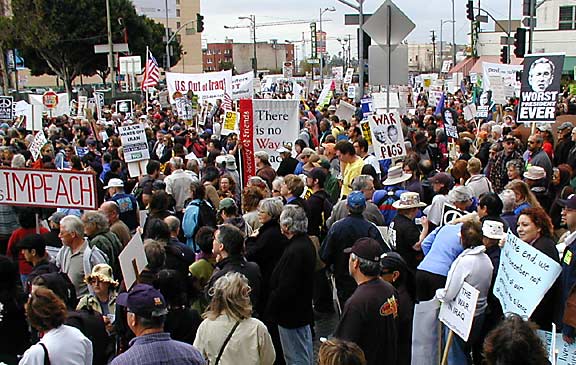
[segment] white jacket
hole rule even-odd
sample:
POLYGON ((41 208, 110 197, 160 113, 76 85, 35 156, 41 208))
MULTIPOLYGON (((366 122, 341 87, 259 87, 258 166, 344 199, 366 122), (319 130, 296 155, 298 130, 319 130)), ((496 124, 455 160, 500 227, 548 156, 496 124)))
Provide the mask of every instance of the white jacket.
POLYGON ((456 297, 465 282, 480 291, 476 308, 475 316, 483 314, 487 306, 487 298, 492 280, 493 266, 490 259, 485 253, 486 248, 481 245, 463 251, 452 264, 447 277, 445 288, 437 289, 436 296, 441 302, 450 302, 456 297))
MULTIPOLYGON (((64 325, 46 332, 39 342, 43 343, 46 347, 51 364, 66 365, 91 365, 93 358, 93 350, 91 341, 86 337, 76 328, 65 325, 64 325)), ((24 365, 44 365, 44 349, 38 343, 30 347, 24 354, 19 364, 24 365)))

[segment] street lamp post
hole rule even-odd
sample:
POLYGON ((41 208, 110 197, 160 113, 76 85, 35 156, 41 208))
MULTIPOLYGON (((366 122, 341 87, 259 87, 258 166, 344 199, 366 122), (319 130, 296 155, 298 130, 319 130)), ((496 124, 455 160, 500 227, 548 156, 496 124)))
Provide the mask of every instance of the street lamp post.
POLYGON ((455 34, 455 1, 451 0, 452 2, 452 66, 453 68, 456 64, 456 53, 455 34))
POLYGON ((170 40, 169 27, 168 6, 168 0, 165 0, 165 27, 166 47, 165 51, 166 53, 166 70, 164 71, 170 71, 170 66, 171 68, 170 61, 170 45, 169 38, 170 40))
POLYGON ((324 13, 329 11, 333 12, 337 10, 333 7, 329 7, 331 8, 323 8, 325 9, 320 8, 319 24, 320 30, 320 35, 323 40, 324 48, 322 48, 322 52, 320 52, 320 74, 321 84, 323 84, 324 77, 323 70, 323 62, 324 64, 323 56, 325 51, 326 45, 326 37, 324 37, 322 29, 322 16, 324 13))
POLYGON ((110 0, 106 0, 107 27, 108 46, 109 48, 108 57, 108 61, 110 70, 111 80, 111 93, 112 97, 116 97, 115 83, 116 75, 114 65, 113 47, 112 34, 111 24, 110 5, 110 0))
POLYGON ((253 63, 252 61, 253 67, 254 77, 257 77, 257 55, 256 51, 257 47, 256 40, 256 28, 255 15, 251 15, 248 17, 239 17, 237 18, 242 20, 244 19, 249 20, 251 24, 253 41, 253 63))
POLYGON ((363 10, 363 6, 364 0, 356 0, 358 5, 354 5, 347 0, 337 0, 340 2, 358 11, 359 15, 359 21, 358 28, 359 26, 358 51, 359 73, 359 92, 357 98, 358 102, 364 95, 364 69, 363 46, 363 27, 364 21, 363 10))
POLYGON ((446 23, 453 23, 453 21, 449 20, 441 20, 440 34, 440 38, 439 61, 439 68, 441 69, 443 62, 443 25, 446 23))

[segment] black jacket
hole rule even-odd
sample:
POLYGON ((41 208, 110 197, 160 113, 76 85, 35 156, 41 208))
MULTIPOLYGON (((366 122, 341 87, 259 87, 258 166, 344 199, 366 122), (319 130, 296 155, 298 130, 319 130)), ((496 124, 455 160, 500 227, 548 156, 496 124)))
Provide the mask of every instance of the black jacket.
MULTIPOLYGON (((551 331, 552 321, 559 325, 559 318, 555 318, 555 315, 560 312, 558 305, 561 305, 561 282, 559 277, 548 291, 540 303, 536 308, 530 318, 534 322, 544 331, 551 331)), ((558 263, 559 263, 559 254, 556 248, 556 244, 553 239, 546 237, 540 237, 531 245, 558 263)))
POLYGON ((328 195, 325 190, 320 190, 311 195, 307 202, 307 206, 309 207, 308 222, 308 235, 314 235, 323 239, 323 237, 326 233, 326 222, 330 216, 332 211, 332 204, 328 195))
POLYGON ((292 157, 288 157, 290 158, 282 159, 282 160, 277 170, 277 176, 285 176, 289 174, 293 174, 299 161, 292 157))
POLYGON ((266 312, 266 316, 279 325, 290 329, 299 328, 313 323, 314 319, 312 307, 314 276, 316 261, 316 253, 313 243, 306 234, 299 234, 291 238, 270 279, 270 292, 266 312))

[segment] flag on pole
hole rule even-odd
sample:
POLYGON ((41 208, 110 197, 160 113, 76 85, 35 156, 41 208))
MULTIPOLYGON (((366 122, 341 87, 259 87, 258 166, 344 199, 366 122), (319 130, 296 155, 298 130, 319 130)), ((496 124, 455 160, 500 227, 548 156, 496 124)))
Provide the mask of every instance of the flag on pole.
POLYGON ((144 77, 142 83, 142 89, 146 89, 149 87, 153 87, 157 85, 159 80, 160 73, 157 61, 148 49, 147 61, 144 72, 144 77))

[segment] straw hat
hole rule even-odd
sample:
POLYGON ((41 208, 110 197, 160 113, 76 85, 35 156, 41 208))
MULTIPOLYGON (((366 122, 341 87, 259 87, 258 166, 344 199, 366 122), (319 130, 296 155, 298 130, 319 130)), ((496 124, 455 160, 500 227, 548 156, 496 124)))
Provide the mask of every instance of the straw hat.
POLYGON ((405 192, 400 195, 400 199, 393 203, 393 207, 396 209, 404 209, 419 208, 426 207, 426 204, 420 201, 420 197, 418 193, 414 192, 405 192))
POLYGON ((84 280, 88 284, 91 279, 96 278, 100 281, 109 283, 114 286, 118 286, 118 281, 114 280, 112 273, 112 269, 109 265, 105 264, 98 264, 93 267, 91 274, 86 276, 84 280))
POLYGON ((394 166, 394 167, 389 168, 387 177, 383 184, 384 185, 388 186, 395 185, 408 180, 412 177, 412 174, 406 173, 403 170, 402 166, 394 166))

